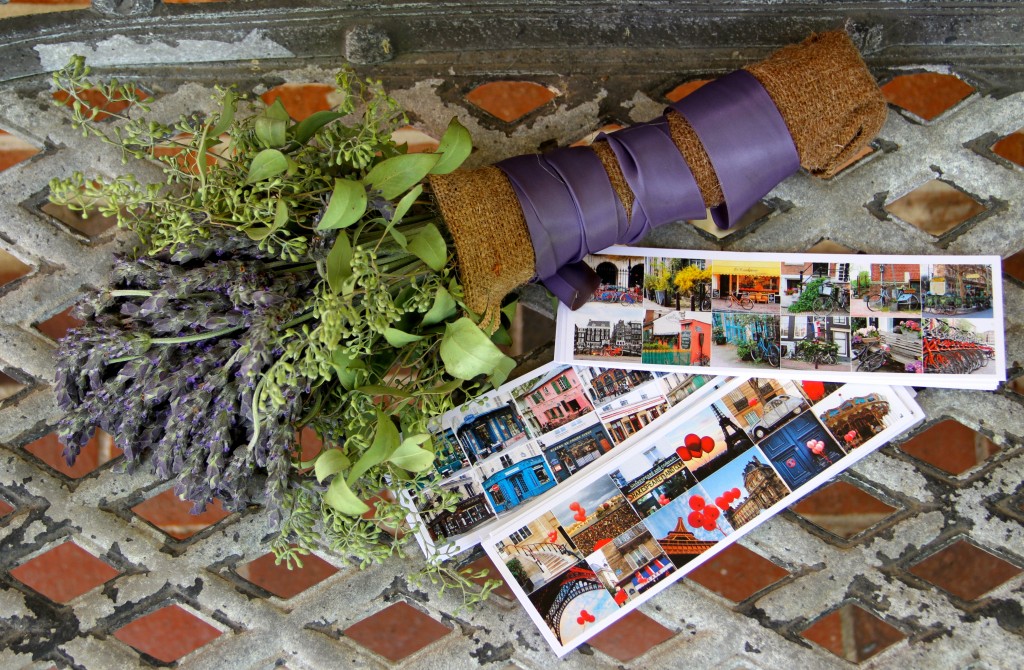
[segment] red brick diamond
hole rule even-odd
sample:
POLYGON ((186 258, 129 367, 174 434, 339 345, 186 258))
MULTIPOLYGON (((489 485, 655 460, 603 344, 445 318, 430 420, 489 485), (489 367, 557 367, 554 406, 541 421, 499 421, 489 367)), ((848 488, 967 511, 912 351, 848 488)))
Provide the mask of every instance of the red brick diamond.
POLYGON ((140 652, 165 663, 173 662, 207 644, 221 635, 220 631, 177 605, 170 605, 133 621, 114 632, 114 637, 140 652))
POLYGON ((377 613, 362 620, 344 630, 344 634, 358 644, 393 662, 401 660, 446 636, 452 629, 404 602, 398 602, 377 613))
POLYGON ((24 584, 53 601, 64 604, 117 576, 117 570, 72 542, 68 541, 34 558, 11 570, 10 574, 24 584))
POLYGON ((624 663, 632 660, 646 653, 651 649, 673 637, 675 633, 638 610, 634 610, 589 640, 590 646, 624 663))
POLYGON ((300 557, 302 568, 294 567, 290 571, 284 561, 276 565, 274 553, 268 553, 239 567, 236 572, 244 579, 283 599, 289 599, 323 581, 338 572, 337 568, 317 556, 312 554, 300 557))

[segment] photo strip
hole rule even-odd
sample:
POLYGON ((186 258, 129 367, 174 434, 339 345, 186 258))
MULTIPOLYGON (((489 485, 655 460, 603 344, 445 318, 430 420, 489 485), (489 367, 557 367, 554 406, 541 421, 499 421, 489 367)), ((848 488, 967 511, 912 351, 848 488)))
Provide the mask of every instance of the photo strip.
POLYGON ((794 379, 812 379, 840 383, 856 383, 867 375, 876 383, 955 388, 993 389, 1006 378, 1002 294, 1001 259, 993 256, 879 256, 836 254, 776 254, 611 247, 606 254, 588 255, 586 261, 603 279, 592 300, 574 312, 560 305, 556 333, 555 360, 567 364, 664 372, 678 371, 739 376, 769 374, 794 379))

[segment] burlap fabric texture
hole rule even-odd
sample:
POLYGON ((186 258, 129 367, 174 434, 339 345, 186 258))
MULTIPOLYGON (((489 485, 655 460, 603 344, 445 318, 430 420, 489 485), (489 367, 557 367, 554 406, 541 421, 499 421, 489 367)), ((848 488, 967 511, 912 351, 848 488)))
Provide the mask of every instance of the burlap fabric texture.
MULTIPOLYGON (((802 167, 814 176, 831 177, 880 131, 888 112, 885 100, 857 50, 845 32, 837 31, 813 35, 800 44, 785 47, 763 61, 744 68, 759 80, 780 111, 795 144, 802 167)), ((491 166, 430 177, 435 199, 452 236, 468 307, 479 314, 493 315, 505 295, 535 277, 535 260, 527 225, 509 181, 498 168, 491 166)), ((708 208, 722 203, 724 197, 712 165, 696 133, 682 116, 672 110, 666 114, 672 139, 691 169, 708 208)), ((633 195, 607 143, 599 140, 591 146, 601 161, 613 187, 628 214, 632 209, 633 195)))

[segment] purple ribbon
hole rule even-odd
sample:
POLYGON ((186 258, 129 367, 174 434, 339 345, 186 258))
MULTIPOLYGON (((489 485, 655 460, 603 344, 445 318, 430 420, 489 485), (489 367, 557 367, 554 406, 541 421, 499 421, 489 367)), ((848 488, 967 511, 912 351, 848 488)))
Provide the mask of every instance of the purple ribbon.
POLYGON ((799 156, 783 117, 760 82, 748 72, 739 70, 707 84, 670 106, 687 120, 698 136, 708 155, 722 189, 725 202, 711 210, 712 218, 720 228, 727 229, 779 183, 799 169, 799 156))
MULTIPOLYGON (((601 136, 610 146, 636 199, 628 218, 597 155, 588 148, 562 148, 544 155, 521 155, 495 164, 508 177, 523 212, 535 252, 537 278, 561 300, 575 310, 586 303, 601 283, 596 273, 581 260, 587 255, 617 243, 628 244, 637 241, 654 228, 670 222, 704 217, 705 205, 693 175, 670 135, 665 117, 601 136)), ((799 157, 781 114, 758 80, 742 69, 708 84, 670 107, 686 117, 706 150, 724 193, 724 203, 711 211, 717 226, 726 229, 781 181, 799 169, 799 157)))

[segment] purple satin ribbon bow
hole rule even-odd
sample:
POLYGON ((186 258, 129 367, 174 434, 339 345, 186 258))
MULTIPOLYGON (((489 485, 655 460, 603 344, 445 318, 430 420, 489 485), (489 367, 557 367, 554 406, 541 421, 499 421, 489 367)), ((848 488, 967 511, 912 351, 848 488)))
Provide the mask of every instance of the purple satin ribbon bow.
MULTIPOLYGON (((628 218, 597 155, 587 148, 562 148, 544 155, 522 155, 495 164, 507 175, 521 205, 535 252, 537 277, 559 300, 576 310, 588 301, 601 282, 594 271, 581 259, 614 244, 629 244, 642 239, 651 229, 674 221, 702 218, 706 208, 690 168, 669 136, 667 120, 663 117, 600 137, 609 144, 636 199, 628 218)), ((799 169, 799 158, 784 120, 760 82, 742 69, 708 84, 671 106, 690 123, 706 150, 724 193, 724 203, 712 209, 712 216, 718 227, 727 228, 780 182, 799 169)))

